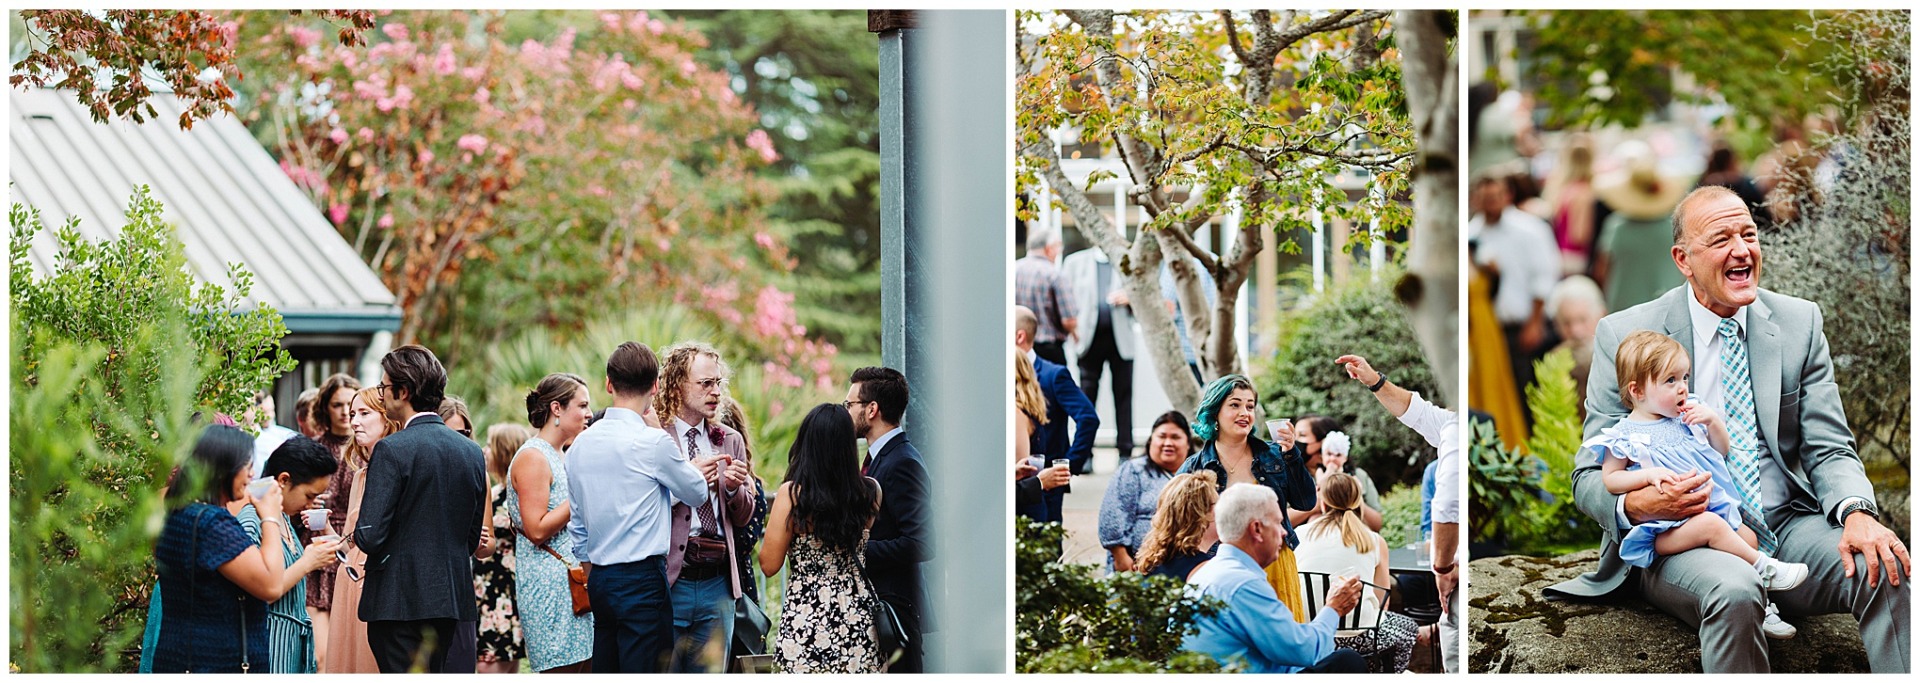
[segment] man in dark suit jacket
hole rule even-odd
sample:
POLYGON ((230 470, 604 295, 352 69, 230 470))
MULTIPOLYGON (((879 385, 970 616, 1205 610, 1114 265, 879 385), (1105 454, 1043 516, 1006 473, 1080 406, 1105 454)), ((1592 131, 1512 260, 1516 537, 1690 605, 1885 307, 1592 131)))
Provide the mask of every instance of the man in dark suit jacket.
POLYGON ((882 492, 882 507, 871 528, 863 560, 865 572, 880 597, 894 608, 908 641, 896 661, 886 669, 891 673, 919 673, 923 671, 924 632, 928 630, 920 564, 930 558, 929 496, 927 471, 920 455, 899 425, 909 400, 909 384, 899 371, 882 367, 865 367, 853 372, 846 402, 857 432, 868 440, 868 453, 862 469, 865 475, 878 481, 882 492))
POLYGON ((479 543, 488 503, 484 458, 478 445, 448 428, 435 412, 443 397, 447 374, 435 356, 422 346, 409 345, 393 350, 382 359, 382 386, 389 417, 404 427, 375 444, 364 479, 366 489, 353 541, 368 554, 367 571, 358 617, 368 623, 368 642, 382 673, 407 672, 419 664, 432 673, 442 672, 458 621, 478 620, 470 557, 479 543))
MULTIPOLYGON (((1034 364, 1037 377, 1048 405, 1048 423, 1040 428, 1043 449, 1033 454, 1049 461, 1063 455, 1069 459, 1071 471, 1085 474, 1091 466, 1091 452, 1100 421, 1094 406, 1071 376, 1066 367, 1036 356, 1033 351, 1033 335, 1038 323, 1037 317, 1023 307, 1015 306, 1015 344, 1034 364), (1070 443, 1066 423, 1069 418, 1074 422, 1070 443)), ((1063 518, 1064 488, 1052 488, 1043 493, 1045 507, 1020 508, 1019 513, 1042 522, 1060 522, 1063 518)))

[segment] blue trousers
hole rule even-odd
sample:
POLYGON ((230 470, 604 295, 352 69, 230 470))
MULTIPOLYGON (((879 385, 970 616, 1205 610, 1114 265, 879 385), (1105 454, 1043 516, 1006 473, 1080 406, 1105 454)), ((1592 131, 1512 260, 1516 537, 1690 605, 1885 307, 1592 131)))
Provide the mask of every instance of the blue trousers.
POLYGON ((731 641, 733 621, 733 599, 729 577, 724 575, 699 580, 679 579, 671 588, 675 642, 673 671, 678 673, 725 672, 725 653, 731 641), (716 662, 704 655, 709 642, 717 642, 720 659, 716 662))
POLYGON ((666 658, 673 648, 673 608, 667 583, 664 556, 654 556, 640 561, 591 567, 587 588, 595 621, 592 669, 593 673, 658 673, 666 670, 666 658))

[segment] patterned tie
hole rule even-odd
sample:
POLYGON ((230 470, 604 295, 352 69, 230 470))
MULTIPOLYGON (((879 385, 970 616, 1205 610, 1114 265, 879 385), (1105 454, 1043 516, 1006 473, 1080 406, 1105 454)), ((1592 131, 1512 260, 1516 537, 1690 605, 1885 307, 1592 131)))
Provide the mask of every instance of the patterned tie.
MULTIPOLYGON (((716 519, 711 505, 704 503, 696 507, 702 527, 701 536, 720 537, 724 534, 716 519)), ((696 440, 700 431, 698 427, 691 427, 686 434, 687 444, 687 454, 690 460, 698 451, 696 440)), ((710 501, 712 500, 712 487, 709 485, 710 501)))
POLYGON ((1720 378, 1731 443, 1727 457, 1729 469, 1734 479, 1736 492, 1742 504, 1743 517, 1753 529, 1764 553, 1771 556, 1776 549, 1777 539, 1767 526, 1763 512, 1759 470, 1759 441, 1747 351, 1738 332, 1738 325, 1732 318, 1726 318, 1721 321, 1716 333, 1725 339, 1721 355, 1722 363, 1720 378))

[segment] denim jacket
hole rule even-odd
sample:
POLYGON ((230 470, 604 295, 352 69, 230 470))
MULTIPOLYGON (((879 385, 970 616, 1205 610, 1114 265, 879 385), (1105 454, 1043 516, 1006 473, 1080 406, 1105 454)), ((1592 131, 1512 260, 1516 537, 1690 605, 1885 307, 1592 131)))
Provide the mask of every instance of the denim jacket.
MULTIPOLYGON (((1249 435, 1248 440, 1253 457, 1253 472, 1257 481, 1273 490, 1281 503, 1283 524, 1287 532, 1287 545, 1290 550, 1299 544, 1286 508, 1309 512, 1318 504, 1314 478, 1307 472, 1303 450, 1297 441, 1291 449, 1283 451, 1273 444, 1249 435)), ((1186 460, 1176 474, 1182 474, 1205 469, 1213 471, 1216 475, 1219 490, 1223 490, 1228 484, 1227 472, 1221 462, 1213 441, 1208 441, 1202 450, 1186 460)))

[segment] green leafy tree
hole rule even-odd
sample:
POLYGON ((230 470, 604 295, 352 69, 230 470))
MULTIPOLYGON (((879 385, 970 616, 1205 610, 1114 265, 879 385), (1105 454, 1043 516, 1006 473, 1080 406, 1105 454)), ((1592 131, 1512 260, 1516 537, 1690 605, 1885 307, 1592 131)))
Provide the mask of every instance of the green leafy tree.
POLYGON ((1636 126, 1671 100, 1696 103, 1723 101, 1747 117, 1779 115, 1794 121, 1831 101, 1835 82, 1813 66, 1829 58, 1840 45, 1810 39, 1800 27, 1810 16, 1833 15, 1828 11, 1620 10, 1546 11, 1529 12, 1536 28, 1532 50, 1533 68, 1540 80, 1539 97, 1548 110, 1548 125, 1636 126), (1682 73, 1700 87, 1677 87, 1682 73))
MULTIPOLYGON (((1055 193, 1089 241, 1113 257, 1132 301, 1160 301, 1159 270, 1167 262, 1206 378, 1240 370, 1233 311, 1258 254, 1269 246, 1297 252, 1294 236, 1310 227, 1313 212, 1361 223, 1378 217, 1384 235, 1409 224, 1411 211, 1403 201, 1416 151, 1394 27, 1385 11, 1120 12, 1091 10, 1018 14, 1017 131, 1020 191, 1037 195, 1042 182, 1055 193), (1114 174, 1100 170, 1080 181, 1066 176, 1053 135, 1066 130, 1124 163, 1131 201, 1149 217, 1132 238, 1089 200, 1086 188, 1114 174), (1238 208, 1241 228, 1222 237, 1220 249, 1203 249, 1194 233, 1238 208), (1349 206, 1334 180, 1352 170, 1367 174, 1365 199, 1349 206), (1210 272, 1216 290, 1209 305, 1197 271, 1210 272)), ((1197 404, 1199 384, 1185 371, 1170 312, 1160 306, 1135 306, 1160 382, 1176 406, 1197 404)))
POLYGON ((1059 524, 1041 524, 1021 517, 1017 522, 1016 571, 1016 671, 1020 673, 1201 673, 1229 671, 1206 654, 1183 651, 1180 644, 1188 634, 1197 632, 1196 619, 1216 614, 1225 606, 1216 599, 1189 596, 1178 579, 1127 572, 1100 578, 1094 565, 1062 561, 1061 550, 1065 531, 1059 524))
POLYGON ((1435 453, 1419 434, 1406 427, 1381 406, 1374 396, 1332 362, 1341 355, 1356 354, 1367 358, 1373 367, 1389 374, 1394 383, 1438 402, 1435 376, 1408 323, 1406 310, 1396 300, 1389 284, 1398 280, 1397 273, 1384 273, 1377 283, 1360 278, 1324 291, 1303 308, 1286 311, 1280 322, 1274 355, 1256 379, 1263 393, 1263 407, 1269 415, 1293 417, 1312 413, 1332 417, 1353 437, 1351 459, 1385 489, 1399 483, 1419 483, 1424 465, 1435 453))
POLYGON ((137 647, 152 578, 152 540, 161 523, 158 490, 197 435, 194 413, 238 414, 250 404, 251 393, 292 368, 292 360, 277 344, 287 331, 272 308, 247 300, 252 278, 236 266, 226 274, 230 288, 195 281, 178 240, 144 187, 136 191, 116 239, 99 243, 83 242, 73 221, 54 234, 59 256, 47 274, 34 273, 29 246, 45 230, 37 212, 16 203, 11 210, 12 397, 12 464, 10 468, 12 661, 20 670, 37 672, 130 671, 138 659, 137 647))
POLYGON ((785 10, 673 11, 710 42, 698 55, 705 64, 728 74, 743 99, 752 104, 782 157, 759 173, 775 188, 776 198, 768 208, 769 225, 787 246, 792 270, 780 279, 782 288, 793 293, 799 322, 848 354, 876 362, 880 353, 879 107, 877 42, 867 30, 865 11, 785 10))

